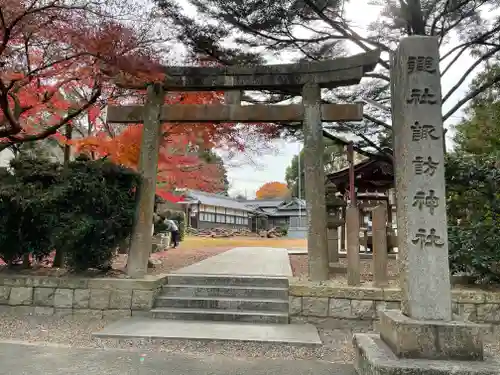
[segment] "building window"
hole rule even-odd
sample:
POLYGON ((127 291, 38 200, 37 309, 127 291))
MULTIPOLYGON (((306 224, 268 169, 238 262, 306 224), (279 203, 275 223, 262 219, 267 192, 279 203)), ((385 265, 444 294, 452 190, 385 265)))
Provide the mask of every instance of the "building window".
POLYGON ((216 217, 216 222, 219 223, 224 223, 226 222, 225 217, 225 215, 221 214, 217 214, 216 217))
POLYGON ((200 221, 211 222, 215 222, 215 214, 209 213, 200 213, 200 221))

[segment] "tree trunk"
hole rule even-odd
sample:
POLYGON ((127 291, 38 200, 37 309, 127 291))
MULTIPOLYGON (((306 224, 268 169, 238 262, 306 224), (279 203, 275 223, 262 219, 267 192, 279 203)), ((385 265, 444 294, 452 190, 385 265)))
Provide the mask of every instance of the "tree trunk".
POLYGON ((28 253, 23 255, 22 266, 23 268, 27 269, 31 267, 30 256, 30 254, 28 253))
POLYGON ((421 0, 408 0, 408 13, 409 17, 408 22, 410 23, 410 27, 413 35, 426 35, 425 24, 424 16, 422 11, 421 0))
MULTIPOLYGON (((69 167, 69 163, 71 159, 71 144, 66 143, 64 147, 64 157, 63 164, 65 172, 69 167)), ((57 249, 56 252, 53 263, 53 267, 63 267, 64 254, 62 249, 57 249)), ((72 140, 72 127, 68 123, 65 127, 65 134, 67 141, 72 140)))

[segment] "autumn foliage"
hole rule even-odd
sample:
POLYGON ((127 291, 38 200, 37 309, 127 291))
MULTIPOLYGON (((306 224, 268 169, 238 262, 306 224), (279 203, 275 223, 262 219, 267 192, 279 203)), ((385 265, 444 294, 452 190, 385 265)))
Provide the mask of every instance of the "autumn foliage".
MULTIPOLYGON (((153 34, 152 19, 140 2, 108 0, 0 0, 0 150, 15 148, 24 143, 51 137, 57 139, 61 145, 71 145, 73 153, 86 152, 94 158, 105 157, 120 165, 138 169, 142 131, 142 125, 119 125, 114 127, 105 122, 105 107, 109 104, 144 104, 145 93, 116 87, 114 79, 119 77, 143 87, 148 83, 165 80, 158 60, 161 56, 161 35, 153 34), (77 130, 69 140, 62 127, 77 130)), ((164 124, 159 161, 158 185, 162 192, 171 192, 176 186, 212 191, 219 190, 222 182, 221 167, 200 156, 207 150, 219 149, 229 157, 262 148, 279 135, 279 127, 273 124, 164 124)), ((207 104, 220 102, 224 95, 219 92, 200 93, 168 93, 165 104, 207 104)), ((201 58, 198 64, 211 64, 201 58)))
POLYGON ((151 81, 164 78, 155 68, 152 38, 147 32, 146 23, 136 22, 133 28, 122 23, 117 9, 121 9, 133 19, 136 10, 129 8, 125 0, 120 8, 113 9, 112 0, 83 0, 79 1, 53 0, 0 0, 0 151, 17 144, 41 139, 54 135, 63 126, 81 118, 88 111, 99 111, 100 100, 114 94, 115 89, 104 72, 104 68, 122 71, 141 79, 151 81), (143 71, 149 68, 151 73, 145 76, 143 71))
MULTIPOLYGON (((248 144, 253 143, 265 144, 271 139, 277 136, 277 128, 272 125, 242 125, 223 123, 174 124, 164 123, 163 128, 163 137, 161 141, 158 168, 158 193, 163 196, 176 188, 185 188, 196 189, 209 192, 217 192, 223 190, 223 168, 219 165, 205 159, 202 155, 207 151, 216 148, 235 153, 244 152, 248 144)), ((139 162, 141 141, 143 125, 129 125, 115 136, 104 130, 93 136, 71 142, 75 147, 76 152, 89 152, 108 157, 116 163, 137 169, 139 162)), ((165 104, 216 104, 222 100, 222 93, 216 92, 182 92, 178 93, 169 93, 165 100, 165 104)), ((175 200, 174 196, 167 196, 169 200, 175 200)))
MULTIPOLYGON (((213 148, 216 142, 220 142, 224 129, 211 124, 163 124, 163 136, 160 147, 158 166, 158 190, 168 192, 177 187, 185 187, 207 191, 213 191, 220 190, 223 186, 223 176, 218 165, 207 162, 200 155, 204 150, 213 148)), ((142 136, 143 124, 128 126, 114 137, 103 130, 96 135, 72 142, 76 152, 94 153, 100 157, 107 157, 117 164, 137 169, 139 165, 141 140, 142 136)), ((203 100, 202 95, 188 94, 183 97, 188 97, 194 100, 203 100)), ((166 101, 170 102, 175 101, 175 97, 171 97, 166 101)))
POLYGON ((286 184, 281 182, 268 182, 263 185, 257 190, 256 195, 257 199, 285 198, 289 196, 290 192, 286 184))

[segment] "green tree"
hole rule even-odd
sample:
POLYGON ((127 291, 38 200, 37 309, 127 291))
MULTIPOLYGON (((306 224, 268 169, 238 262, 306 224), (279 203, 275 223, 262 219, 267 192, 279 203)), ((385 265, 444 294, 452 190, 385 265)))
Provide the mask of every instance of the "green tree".
MULTIPOLYGON (((477 96, 471 103, 467 110, 467 118, 456 126, 456 131, 454 139, 458 150, 462 152, 478 155, 500 155, 500 83, 497 83, 488 90, 477 96)), ((500 65, 495 65, 478 76, 471 86, 472 90, 489 80, 500 71, 500 65)))
POLYGON ((461 153, 448 154, 446 166, 447 205, 448 222, 449 226, 450 264, 452 272, 464 272, 477 278, 478 282, 500 282, 500 234, 499 230, 500 208, 500 163, 497 157, 490 155, 468 155, 461 153))
MULTIPOLYGON (((305 185, 304 162, 304 152, 302 148, 300 152, 300 158, 299 155, 295 155, 286 170, 285 175, 285 180, 290 191, 293 197, 298 197, 305 198, 305 190, 304 185, 305 185), (300 195, 299 192, 299 159, 300 159, 300 172, 301 176, 300 185, 300 195)), ((331 140, 325 139, 325 149, 323 154, 325 167, 325 172, 330 172, 336 169, 341 161, 343 149, 342 146, 331 140)))
MULTIPOLYGON (((500 7, 500 0, 462 1, 438 0, 375 0, 367 3, 363 12, 382 10, 381 16, 364 32, 346 18, 345 5, 349 1, 335 0, 247 0, 183 0, 182 3, 189 3, 197 12, 184 12, 179 0, 155 0, 161 13, 165 19, 165 23, 176 27, 178 40, 185 45, 196 57, 205 56, 224 65, 264 63, 268 55, 286 59, 293 55, 296 61, 310 61, 328 59, 345 55, 348 46, 365 52, 378 48, 383 52, 376 71, 367 75, 361 85, 328 91, 324 97, 327 102, 350 102, 364 98, 372 99, 385 106, 390 106, 390 54, 395 49, 400 38, 409 35, 425 35, 438 37, 441 48, 441 73, 446 77, 453 71, 455 84, 447 92, 443 92, 443 103, 447 109, 443 114, 443 119, 447 120, 461 108, 500 80, 500 71, 493 75, 490 80, 457 98, 456 94, 463 84, 488 62, 498 56, 500 49, 500 17, 490 10, 500 7), (473 61, 468 67, 459 57, 469 55, 473 57, 473 61), (457 99, 457 103, 448 103, 457 99)), ((389 138, 377 139, 380 133, 393 131, 387 121, 390 113, 367 105, 363 122, 326 124, 324 128, 336 134, 347 133, 357 136, 359 147, 383 152, 379 141, 389 138)), ((277 102, 297 96, 297 92, 272 92, 262 101, 277 102)))

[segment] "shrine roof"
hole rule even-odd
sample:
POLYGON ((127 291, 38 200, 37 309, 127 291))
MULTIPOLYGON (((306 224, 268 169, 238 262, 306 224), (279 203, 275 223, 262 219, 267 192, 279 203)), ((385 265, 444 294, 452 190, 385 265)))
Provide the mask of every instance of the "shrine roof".
MULTIPOLYGON (((355 186, 361 190, 366 189, 388 189, 394 186, 394 171, 392 161, 385 157, 381 157, 381 155, 373 154, 372 156, 354 165, 355 182, 355 186)), ((336 185, 340 192, 349 184, 349 167, 327 175, 326 177, 328 181, 336 185)), ((385 150, 388 151, 392 153, 392 150, 385 150)))

